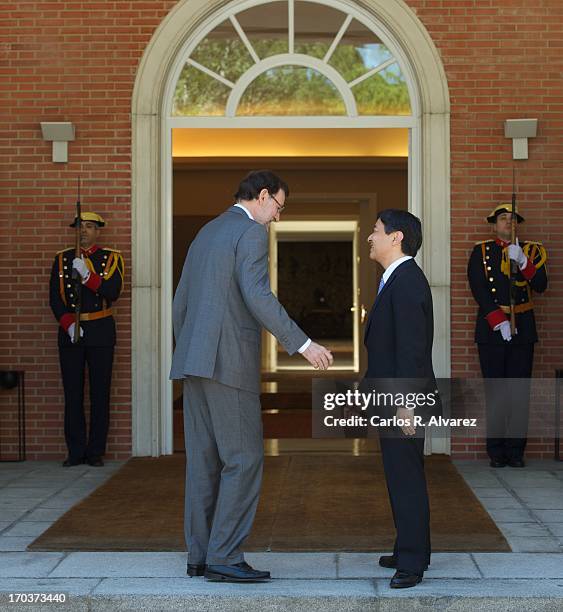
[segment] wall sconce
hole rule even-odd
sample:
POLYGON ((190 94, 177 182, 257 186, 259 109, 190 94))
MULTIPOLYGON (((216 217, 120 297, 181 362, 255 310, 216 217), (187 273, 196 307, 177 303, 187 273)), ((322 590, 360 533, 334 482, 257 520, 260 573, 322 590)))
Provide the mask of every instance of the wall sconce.
POLYGON ((538 119, 510 119, 505 121, 504 125, 506 138, 511 138, 513 142, 513 159, 528 159, 528 138, 536 137, 538 119))
POLYGON ((40 122, 43 138, 46 141, 52 141, 52 161, 56 163, 64 163, 68 162, 68 141, 75 141, 75 129, 74 124, 67 122, 40 122))

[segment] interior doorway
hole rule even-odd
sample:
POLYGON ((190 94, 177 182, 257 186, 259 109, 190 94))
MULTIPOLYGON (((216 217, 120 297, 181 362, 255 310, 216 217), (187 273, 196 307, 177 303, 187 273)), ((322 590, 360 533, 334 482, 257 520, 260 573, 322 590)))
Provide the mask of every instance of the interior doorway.
MULTIPOLYGON (((335 221, 325 220, 281 221, 272 225, 270 229, 270 276, 272 289, 291 317, 310 336, 333 352, 334 364, 331 370, 347 371, 351 373, 359 371, 359 302, 360 298, 358 248, 358 219, 348 219, 335 221)), ((268 346, 265 367, 270 372, 310 370, 310 365, 298 354, 288 355, 278 341, 268 332, 266 336, 268 346)))
MULTIPOLYGON (((335 366, 327 373, 330 377, 355 378, 365 369, 366 357, 363 341, 363 324, 376 292, 381 269, 368 258, 367 237, 371 232, 379 207, 408 208, 408 160, 406 156, 300 157, 296 156, 259 158, 233 157, 233 148, 223 148, 223 155, 212 158, 178 157, 174 158, 173 285, 175 290, 189 245, 201 227, 233 203, 232 195, 242 177, 251 169, 268 167, 289 183, 290 193, 281 221, 270 225, 270 277, 272 288, 291 315, 312 338, 330 347, 335 353, 335 366)), ((373 446, 373 441, 347 440, 311 440, 311 380, 320 375, 299 355, 288 357, 269 333, 264 332, 262 347, 262 404, 265 441, 269 454, 278 454, 294 448, 302 452, 346 450, 358 454, 373 446)), ((174 451, 183 450, 182 385, 175 381, 173 407, 174 451)), ((296 129, 292 137, 307 150, 312 144, 296 129)))

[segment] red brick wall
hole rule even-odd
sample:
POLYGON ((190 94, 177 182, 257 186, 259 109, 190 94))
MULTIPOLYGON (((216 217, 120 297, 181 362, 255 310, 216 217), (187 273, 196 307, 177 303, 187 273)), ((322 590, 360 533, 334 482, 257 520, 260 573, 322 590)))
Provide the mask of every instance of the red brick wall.
MULTIPOLYGON (((82 178, 82 209, 100 212, 109 224, 102 234, 102 244, 121 249, 126 260, 126 273, 131 271, 131 96, 138 63, 149 39, 175 1, 143 2, 57 2, 21 0, 3 3, 0 9, 0 57, 2 73, 1 158, 0 226, 2 230, 0 273, 2 286, 0 301, 0 368, 26 369, 28 459, 61 458, 66 452, 62 428, 63 403, 56 344, 57 326, 48 306, 48 281, 55 251, 73 244, 72 230, 66 226, 73 219, 77 176, 82 178), (42 141, 39 121, 72 121, 76 127, 76 141, 69 144, 69 164, 52 164, 50 143, 42 141)), ((130 274, 126 274, 125 289, 116 305, 118 334, 112 392, 111 428, 108 443, 108 458, 125 458, 131 454, 131 309, 130 274)), ((4 458, 13 447, 15 421, 0 415, 4 458)), ((0 391, 3 412, 13 415, 15 393, 0 391)))
MULTIPOLYGON (((47 304, 48 275, 54 252, 72 243, 71 231, 66 226, 73 213, 76 177, 81 175, 83 208, 97 211, 108 218, 103 243, 121 249, 129 266, 131 262, 130 104, 135 75, 142 54, 154 31, 175 2, 171 0, 102 2, 19 1, 3 3, 0 9, 0 47, 2 107, 0 122, 0 226, 2 230, 0 270, 1 279, 0 312, 1 367, 26 369, 28 457, 35 459, 63 457, 61 386, 56 352, 56 326, 47 304), (68 120, 76 124, 77 140, 69 145, 70 163, 61 165, 51 163, 51 145, 41 139, 39 121, 68 120)), ((563 249, 559 241, 563 233, 563 87, 563 5, 557 0, 408 0, 432 36, 444 64, 451 94, 452 211, 452 375, 475 376, 479 374, 472 334, 475 308, 465 280, 466 260, 474 241, 489 236, 483 217, 497 202, 510 197, 512 186, 511 144, 503 135, 503 120, 512 117, 538 117, 539 136, 530 143, 530 160, 517 163, 520 207, 527 218, 524 237, 544 241, 549 253, 550 291, 536 301, 541 340, 536 353, 536 376, 551 376, 555 365, 563 366, 563 249)), ((117 306, 118 344, 114 374, 109 457, 127 457, 131 450, 130 280, 117 306)), ((475 457, 482 451, 473 442, 454 443, 457 456, 475 457)), ((3 413, 14 406, 13 393, 0 391, 3 413)), ((1 418, 0 436, 11 434, 7 414, 1 418)), ((535 445, 534 454, 548 453, 548 443, 535 445)))
MULTIPOLYGON (((525 0, 483 0, 408 1, 427 28, 440 53, 447 74, 451 103, 451 225, 452 377, 481 376, 473 336, 476 307, 466 281, 467 259, 475 241, 490 238, 490 229, 484 218, 497 203, 510 200, 512 192, 512 166, 517 166, 518 206, 527 220, 520 231, 524 238, 542 241, 548 250, 549 290, 535 300, 540 342, 536 346, 534 376, 553 377, 554 369, 563 367, 563 201, 563 6, 560 0, 542 0, 532 3, 525 0), (506 118, 538 118, 538 137, 529 141, 529 160, 512 162, 512 142, 504 137, 503 123, 506 118)), ((485 457, 482 442, 465 438, 451 445, 458 458, 485 457)), ((552 457, 552 439, 530 440, 527 456, 552 457)))

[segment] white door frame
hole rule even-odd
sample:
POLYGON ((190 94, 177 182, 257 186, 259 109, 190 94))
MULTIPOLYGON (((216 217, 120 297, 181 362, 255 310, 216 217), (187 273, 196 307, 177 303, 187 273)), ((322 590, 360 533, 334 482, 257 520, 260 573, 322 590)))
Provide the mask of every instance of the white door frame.
MULTIPOLYGON (((172 453, 172 387, 168 377, 172 352, 171 313, 172 283, 172 166, 171 127, 185 125, 182 118, 169 118, 171 91, 187 48, 202 37, 209 22, 225 15, 225 7, 233 4, 224 0, 180 0, 162 22, 146 48, 138 70, 132 100, 132 417, 133 455, 140 456, 172 453)), ((450 190, 449 96, 446 77, 438 52, 425 28, 412 10, 401 0, 328 0, 333 4, 362 15, 394 42, 416 88, 416 115, 402 118, 400 126, 388 119, 372 120, 368 117, 341 117, 327 125, 326 118, 288 117, 275 121, 275 127, 410 127, 409 186, 409 209, 423 220, 424 236, 421 262, 430 283, 434 298, 436 329, 434 360, 438 377, 448 377, 450 373, 450 190)), ((203 127, 240 127, 247 125, 273 127, 271 118, 225 118, 199 122, 203 127)), ((449 452, 449 440, 444 440, 441 449, 434 447, 437 452, 449 452)), ((240 0, 237 5, 251 5, 253 0, 240 0)))

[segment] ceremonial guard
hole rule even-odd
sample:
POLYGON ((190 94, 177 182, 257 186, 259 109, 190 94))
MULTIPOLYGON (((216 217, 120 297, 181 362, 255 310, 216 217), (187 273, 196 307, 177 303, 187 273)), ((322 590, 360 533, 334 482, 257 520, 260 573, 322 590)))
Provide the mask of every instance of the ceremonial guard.
MULTIPOLYGON (((114 348, 116 337, 115 321, 112 315, 112 303, 117 300, 123 285, 124 261, 119 251, 97 246, 100 230, 106 224, 101 216, 91 212, 80 213, 80 258, 73 246, 57 253, 53 263, 50 284, 50 305, 55 317, 59 323, 58 344, 65 399, 65 435, 68 455, 62 466, 67 467, 87 463, 93 466, 102 466, 109 424, 109 401, 114 348), (88 367, 90 398, 90 428, 87 436, 83 402, 84 394, 84 376, 86 363, 88 367), (78 318, 79 330, 75 329, 78 318), (72 269, 76 270, 74 281, 72 269)), ((76 228, 78 216, 70 226, 76 228)))
MULTIPOLYGON (((468 277, 471 290, 479 307, 475 335, 485 387, 487 415, 487 449, 491 467, 524 467, 523 457, 526 443, 531 375, 533 363, 534 345, 538 340, 531 292, 543 293, 547 289, 546 251, 541 243, 528 241, 520 243, 517 238, 511 243, 511 233, 513 205, 509 203, 497 206, 486 219, 493 225, 497 238, 479 242, 474 246, 468 265, 468 277), (511 277, 511 259, 518 265, 511 277), (514 315, 511 327, 511 302, 514 315)), ((519 225, 525 219, 516 212, 515 219, 519 225)))

